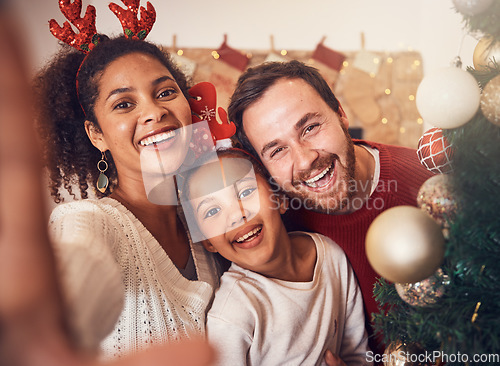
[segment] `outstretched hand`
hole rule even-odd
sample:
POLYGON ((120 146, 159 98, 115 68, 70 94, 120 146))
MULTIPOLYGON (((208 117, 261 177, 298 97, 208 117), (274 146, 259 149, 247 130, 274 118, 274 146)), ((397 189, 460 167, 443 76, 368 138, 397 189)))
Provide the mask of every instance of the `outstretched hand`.
MULTIPOLYGON (((71 366, 98 365, 97 361, 86 355, 81 355, 72 343, 66 326, 53 255, 47 232, 47 219, 45 213, 40 154, 35 136, 27 62, 13 24, 12 14, 7 14, 0 3, 0 359, 3 364, 14 366, 71 366)), ((211 347, 203 340, 171 344, 113 362, 114 366, 157 365, 209 365, 213 362, 215 355, 211 347)))

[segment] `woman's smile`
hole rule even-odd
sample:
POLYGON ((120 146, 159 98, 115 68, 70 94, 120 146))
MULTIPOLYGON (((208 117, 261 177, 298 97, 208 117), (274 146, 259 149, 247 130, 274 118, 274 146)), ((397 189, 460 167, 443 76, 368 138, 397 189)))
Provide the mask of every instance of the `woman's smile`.
MULTIPOLYGON (((132 177, 140 174, 141 180, 143 171, 158 171, 158 158, 162 161, 161 171, 168 174, 181 166, 187 152, 191 135, 185 128, 191 128, 191 110, 187 100, 167 68, 152 56, 139 53, 132 53, 118 58, 107 67, 100 80, 99 96, 95 106, 95 113, 102 132, 96 136, 96 146, 102 151, 110 150, 120 176, 132 177), (152 159, 145 159, 142 153, 148 151, 156 152, 161 151, 167 155, 158 157, 152 155, 152 159), (121 174, 127 171, 131 172, 125 175, 121 174), (130 140, 131 144, 123 143, 130 140)), ((140 181, 137 177, 132 179, 140 181)))

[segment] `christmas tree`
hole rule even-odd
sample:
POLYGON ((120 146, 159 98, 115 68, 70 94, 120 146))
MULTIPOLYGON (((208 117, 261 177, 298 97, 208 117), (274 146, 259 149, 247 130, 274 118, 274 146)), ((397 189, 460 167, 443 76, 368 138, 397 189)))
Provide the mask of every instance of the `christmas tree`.
MULTIPOLYGON (((420 209, 432 217, 442 230, 445 240, 443 257, 436 272, 431 276, 412 283, 389 283, 383 277, 375 287, 374 293, 383 310, 374 316, 376 330, 382 335, 387 348, 383 360, 388 365, 422 365, 443 363, 447 365, 500 365, 500 256, 500 113, 500 0, 454 1, 455 9, 463 16, 465 28, 473 35, 480 35, 481 39, 474 52, 474 66, 463 70, 455 68, 454 73, 466 73, 472 76, 478 87, 478 100, 476 105, 468 93, 463 103, 447 105, 451 97, 443 98, 442 108, 434 114, 443 121, 434 121, 437 127, 425 134, 419 143, 419 156, 426 167, 439 173, 423 185, 418 198, 420 209), (465 115, 462 109, 471 107, 474 115, 464 121, 456 121, 465 115), (460 110, 459 115, 454 116, 451 110, 460 110)), ((457 78, 453 76, 448 87, 450 93, 462 93, 464 88, 454 88, 452 84, 457 78)), ((425 101, 419 109, 424 119, 425 101)), ((442 85, 434 85, 434 92, 438 93, 442 85)), ((440 100, 440 96, 432 95, 433 100, 440 100)), ((443 84, 447 79, 439 79, 443 84)))

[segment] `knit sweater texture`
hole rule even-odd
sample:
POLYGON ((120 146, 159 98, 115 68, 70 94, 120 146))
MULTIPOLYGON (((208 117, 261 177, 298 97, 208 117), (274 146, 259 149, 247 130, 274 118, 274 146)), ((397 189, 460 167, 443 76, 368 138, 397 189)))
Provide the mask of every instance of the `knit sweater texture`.
POLYGON ((183 277, 158 242, 136 217, 118 201, 110 198, 105 198, 98 200, 88 199, 59 205, 52 213, 49 226, 55 249, 70 326, 80 347, 88 351, 99 349, 103 359, 115 358, 125 354, 138 352, 153 345, 195 336, 204 335, 206 311, 211 303, 214 289, 218 286, 219 269, 213 257, 198 243, 190 243, 198 280, 190 281, 183 277))
POLYGON ((309 235, 314 241, 316 248, 316 261, 312 280, 305 282, 294 282, 270 278, 243 268, 233 263, 229 270, 222 276, 220 288, 216 292, 214 303, 207 316, 207 332, 209 340, 220 351, 217 366, 228 366, 325 365, 324 356, 327 349, 340 356, 346 364, 359 366, 372 364, 366 361, 367 342, 362 299, 357 281, 342 249, 327 237, 314 233, 295 232, 290 235, 309 235))
MULTIPOLYGON (((415 150, 409 148, 382 144, 360 140, 353 140, 355 144, 364 144, 378 150, 380 161, 380 175, 378 185, 368 200, 357 210, 349 214, 324 214, 302 208, 297 210, 288 210, 286 220, 288 230, 306 230, 320 233, 330 238, 344 250, 358 279, 363 296, 367 318, 371 320, 371 314, 378 311, 376 302, 373 295, 373 287, 379 276, 368 262, 365 250, 365 240, 367 231, 371 223, 380 213, 394 206, 405 205, 417 206, 417 195, 421 185, 434 174, 424 168, 419 161, 415 150)), ((373 333, 369 326, 369 333, 373 333)))

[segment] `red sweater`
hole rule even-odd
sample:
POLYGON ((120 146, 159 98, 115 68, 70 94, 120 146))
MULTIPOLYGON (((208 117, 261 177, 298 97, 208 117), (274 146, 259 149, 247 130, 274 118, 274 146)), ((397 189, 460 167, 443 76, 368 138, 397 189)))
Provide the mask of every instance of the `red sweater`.
MULTIPOLYGON (((350 214, 323 214, 304 209, 294 210, 289 210, 285 219, 290 230, 301 230, 317 232, 329 237, 343 248, 350 262, 357 277, 363 296, 367 320, 371 318, 370 314, 378 311, 376 302, 373 295, 373 288, 378 276, 369 263, 365 253, 365 239, 367 230, 375 217, 385 210, 398 205, 409 205, 416 206, 416 198, 421 185, 433 174, 420 164, 415 150, 403 147, 379 144, 362 140, 354 140, 354 144, 364 144, 378 149, 380 160, 380 177, 377 187, 371 196, 360 209, 350 214)), ((367 330, 372 333, 371 326, 367 330)))

